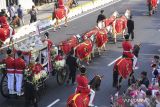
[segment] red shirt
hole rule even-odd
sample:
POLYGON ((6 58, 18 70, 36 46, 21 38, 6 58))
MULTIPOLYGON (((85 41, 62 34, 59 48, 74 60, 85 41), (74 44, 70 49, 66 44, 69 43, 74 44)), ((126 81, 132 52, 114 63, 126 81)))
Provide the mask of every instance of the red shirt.
POLYGON ((0 16, 0 23, 2 28, 7 28, 8 30, 9 27, 9 23, 8 25, 7 18, 4 16, 0 16))
POLYGON ((7 56, 6 60, 5 58, 3 62, 6 64, 7 73, 14 73, 15 72, 14 65, 14 60, 15 62, 14 58, 9 56, 8 58, 7 56))
POLYGON ((78 92, 83 93, 88 93, 89 95, 90 89, 88 88, 88 84, 89 82, 86 76, 78 75, 76 79, 76 80, 78 84, 76 93, 80 93, 78 92))
POLYGON ((134 55, 132 53, 132 48, 133 50, 132 45, 129 41, 123 41, 122 44, 123 50, 123 54, 129 57, 129 58, 133 58, 134 55))
POLYGON ((15 73, 22 74, 22 73, 26 66, 25 65, 25 61, 21 58, 16 58, 15 61, 15 73))

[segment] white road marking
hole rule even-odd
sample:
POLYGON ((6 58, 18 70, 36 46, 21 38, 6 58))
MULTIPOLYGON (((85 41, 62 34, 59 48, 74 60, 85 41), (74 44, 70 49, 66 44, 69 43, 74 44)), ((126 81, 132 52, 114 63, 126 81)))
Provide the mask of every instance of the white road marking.
MULTIPOLYGON (((116 3, 120 2, 122 0, 118 0, 113 2, 103 5, 105 6, 100 6, 100 7, 95 9, 95 8, 91 11, 84 14, 76 17, 75 15, 75 18, 69 20, 68 22, 70 22, 80 18, 87 15, 99 10, 103 8, 107 7, 116 3)), ((29 36, 26 37, 14 43, 18 43, 23 41, 29 38, 29 36)), ((41 33, 43 33, 49 30, 53 29, 53 27, 50 28, 40 32, 41 33)), ((9 45, 6 46, 2 47, 1 46, 0 50, 7 48, 9 45)), ((64 23, 64 22, 60 24, 61 25, 65 24, 64 23)), ((31 36, 36 36, 36 34, 35 34, 31 36)))
POLYGON ((115 62, 121 58, 123 57, 121 56, 117 58, 107 65, 110 66, 115 63, 115 62))
POLYGON ((47 107, 51 107, 60 101, 60 99, 58 99, 52 102, 52 103, 47 106, 47 107))

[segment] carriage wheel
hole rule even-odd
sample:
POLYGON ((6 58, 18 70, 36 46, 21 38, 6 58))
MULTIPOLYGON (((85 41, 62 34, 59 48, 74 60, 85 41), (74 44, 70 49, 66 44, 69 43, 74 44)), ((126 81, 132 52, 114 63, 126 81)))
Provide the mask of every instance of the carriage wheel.
POLYGON ((64 84, 66 80, 68 74, 66 69, 64 68, 60 70, 57 72, 57 83, 60 85, 64 84))
POLYGON ((8 79, 6 74, 5 73, 2 77, 0 85, 0 91, 3 97, 9 98, 9 93, 8 86, 8 82, 7 84, 8 79))

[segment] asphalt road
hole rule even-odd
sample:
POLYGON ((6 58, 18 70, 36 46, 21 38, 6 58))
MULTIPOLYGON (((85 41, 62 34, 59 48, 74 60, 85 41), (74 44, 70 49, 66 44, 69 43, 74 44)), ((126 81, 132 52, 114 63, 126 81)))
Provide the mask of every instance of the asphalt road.
MULTIPOLYGON (((152 17, 146 16, 147 7, 146 6, 145 2, 142 0, 122 0, 120 2, 110 6, 104 8, 106 16, 110 16, 113 11, 116 10, 120 13, 122 14, 124 13, 126 8, 131 8, 133 16, 133 20, 135 21, 135 39, 133 42, 133 44, 141 42, 142 45, 138 61, 138 65, 139 69, 137 70, 136 71, 136 77, 138 78, 141 71, 143 71, 143 70, 148 72, 148 76, 151 77, 151 70, 150 66, 153 55, 158 54, 159 54, 158 50, 160 45, 159 39, 160 41, 159 29, 160 25, 159 23, 160 21, 159 16, 160 18, 160 13, 159 11, 154 15, 152 17)), ((107 43, 107 48, 108 50, 101 55, 93 59, 91 64, 87 67, 88 74, 88 78, 90 79, 96 74, 104 75, 100 89, 97 93, 96 91, 96 96, 94 102, 98 107, 110 107, 110 96, 116 92, 116 91, 112 86, 112 73, 113 65, 109 66, 108 65, 122 54, 121 42, 121 38, 117 44, 112 44, 112 42, 107 43)), ((51 77, 47 82, 47 86, 45 89, 41 90, 41 96, 39 104, 39 107, 46 107, 55 101, 59 101, 54 105, 51 107, 65 107, 66 101, 68 96, 74 92, 75 88, 75 86, 58 86, 56 82, 56 77, 51 77), (59 99, 60 101, 56 100, 59 99)), ((56 32, 53 32, 53 30, 50 30, 51 37, 54 42, 56 43, 67 38, 73 34, 81 34, 85 32, 95 26, 96 19, 98 14, 99 14, 99 10, 95 12, 80 18, 69 23, 69 26, 66 28, 62 26, 62 28, 56 32)), ((10 99, 8 100, 4 98, 0 95, 0 107, 23 107, 24 103, 23 98, 15 99, 10 99)), ((127 87, 127 81, 123 81, 123 83, 121 91, 123 92, 127 87)))

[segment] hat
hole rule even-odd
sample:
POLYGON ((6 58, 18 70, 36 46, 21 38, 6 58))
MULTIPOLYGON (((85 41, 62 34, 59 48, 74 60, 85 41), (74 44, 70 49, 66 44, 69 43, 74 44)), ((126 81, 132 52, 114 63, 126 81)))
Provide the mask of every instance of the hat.
POLYGON ((125 35, 124 36, 125 40, 128 40, 129 39, 129 35, 127 34, 125 35))
POLYGON ((22 55, 22 51, 17 51, 17 55, 20 56, 22 55))
POLYGON ((49 32, 45 32, 44 36, 45 35, 48 39, 49 35, 49 32))
POLYGON ((103 10, 99 11, 102 13, 105 11, 103 10))
POLYGON ((84 65, 82 65, 80 69, 81 74, 86 74, 86 69, 84 65))
POLYGON ((156 64, 152 64, 151 67, 153 67, 153 68, 157 66, 156 64))
POLYGON ((11 49, 7 49, 7 53, 9 56, 12 52, 12 50, 11 49))

